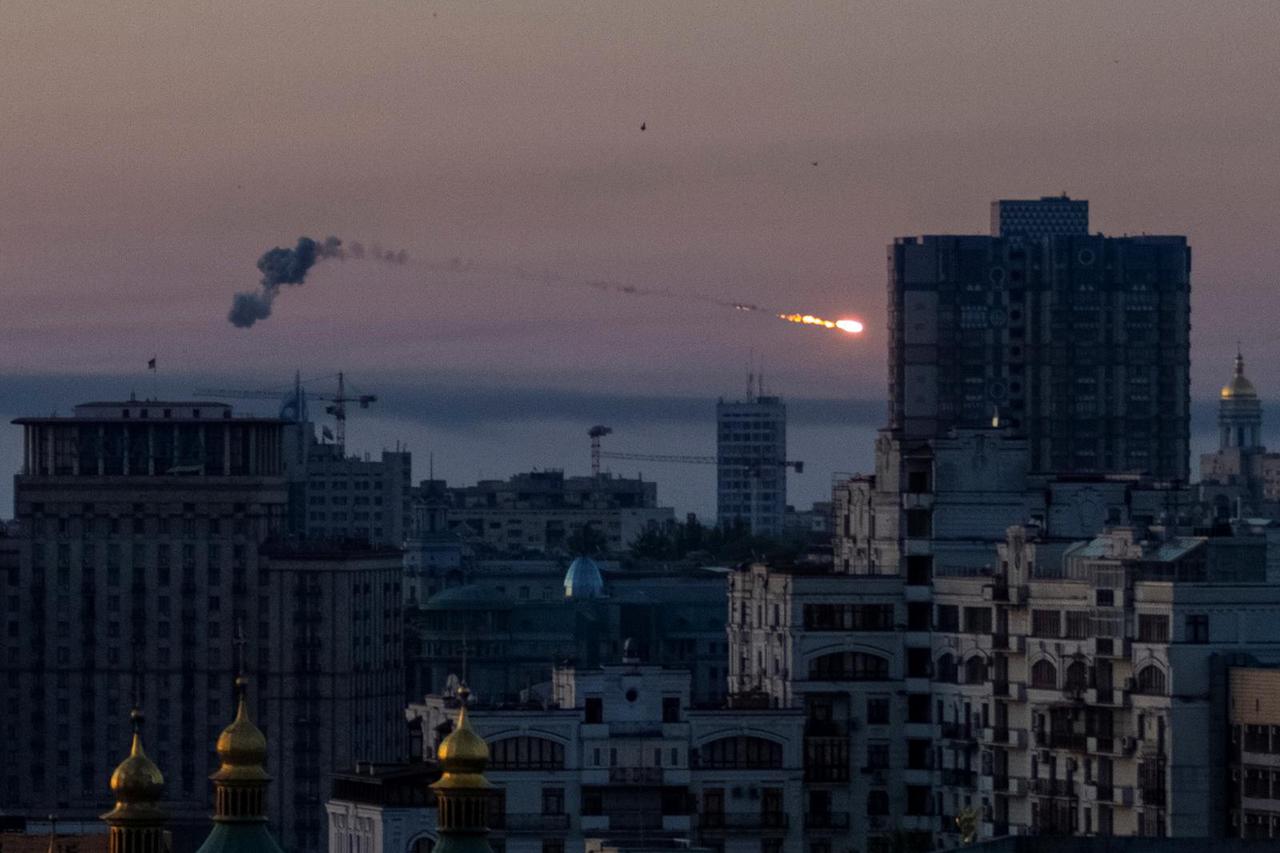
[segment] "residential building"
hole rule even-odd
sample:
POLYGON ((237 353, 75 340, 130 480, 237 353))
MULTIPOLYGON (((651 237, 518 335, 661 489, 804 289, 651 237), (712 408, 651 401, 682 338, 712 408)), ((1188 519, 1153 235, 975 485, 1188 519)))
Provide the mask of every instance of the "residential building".
POLYGON ((934 578, 930 671, 937 739, 933 761, 937 777, 934 812, 949 817, 968 807, 979 811, 981 838, 1023 833, 1219 837, 1227 834, 1226 685, 1221 662, 1243 654, 1270 661, 1280 660, 1280 633, 1270 615, 1280 603, 1280 591, 1266 581, 1261 540, 1183 536, 1161 528, 1115 528, 1085 543, 1046 542, 1024 527, 1012 527, 997 566, 986 576, 960 575, 934 578))
POLYGON ((438 839, 438 826, 435 797, 431 795, 430 785, 440 778, 440 769, 434 761, 418 761, 413 763, 386 765, 361 762, 351 771, 334 774, 332 794, 325 806, 329 826, 328 849, 331 853, 430 853, 438 839))
POLYGON ((1089 207, 1087 200, 1072 199, 1064 194, 1060 196, 1045 196, 1035 200, 1000 200, 991 202, 991 236, 1002 237, 1040 238, 1057 235, 1088 235, 1089 207))
POLYGON ((723 526, 739 523, 746 523, 755 535, 778 536, 782 531, 787 499, 787 473, 786 406, 779 397, 753 393, 744 401, 719 401, 717 405, 717 523, 723 526))
POLYGON ((909 670, 902 638, 916 633, 927 643, 928 624, 904 598, 903 579, 895 573, 854 578, 820 568, 755 566, 741 568, 730 577, 729 627, 730 695, 760 695, 768 706, 803 711, 803 752, 806 810, 842 815, 839 839, 859 850, 887 852, 897 829, 926 838, 937 828, 930 795, 933 779, 926 762, 933 735, 929 707, 927 673, 909 670))
MULTIPOLYGON (((467 712, 472 726, 489 742, 491 753, 487 776, 498 792, 490 824, 496 848, 513 853, 554 849, 577 853, 604 845, 628 849, 640 842, 654 846, 679 839, 726 851, 802 851, 801 838, 836 838, 848 828, 848 815, 834 810, 808 811, 803 798, 802 735, 803 715, 800 711, 768 708, 701 708, 691 702, 689 672, 646 665, 626 654, 622 663, 587 669, 557 667, 549 704, 488 707, 477 703, 467 712)), ((440 736, 448 732, 456 699, 431 695, 405 712, 425 738, 423 753, 429 755, 440 736)))
POLYGON ((1062 473, 1139 473, 1166 480, 1188 481, 1189 417, 1190 251, 1183 236, 1108 237, 1083 233, 1070 216, 1055 225, 1062 199, 1036 202, 1003 203, 1010 236, 931 236, 898 238, 889 250, 889 364, 890 426, 904 441, 945 436, 951 429, 984 426, 995 418, 1028 441, 1031 471, 1062 473), (1040 225, 1015 226, 1015 220, 1028 223, 1037 204, 1048 211, 1040 225))
POLYGON ((643 531, 662 528, 674 523, 674 510, 658 505, 656 484, 650 481, 605 475, 586 477, 567 477, 558 469, 517 474, 505 481, 485 480, 473 486, 449 487, 441 481, 425 481, 418 490, 419 499, 425 503, 443 504, 446 529, 435 533, 453 533, 477 552, 513 556, 550 556, 566 554, 591 540, 609 554, 623 553, 643 531))
POLYGON ((272 734, 269 762, 272 774, 283 783, 270 790, 267 805, 285 847, 322 851, 327 840, 324 808, 329 774, 360 761, 389 763, 402 757, 405 747, 402 712, 406 696, 401 586, 402 552, 389 548, 371 548, 363 543, 307 541, 268 543, 261 548, 260 591, 268 599, 252 641, 261 693, 259 722, 272 734))
POLYGON ((290 532, 297 536, 328 541, 347 539, 365 541, 375 546, 403 548, 412 526, 412 455, 407 449, 383 450, 377 459, 346 454, 344 448, 335 443, 317 440, 313 423, 303 422, 290 426, 285 432, 286 473, 290 483, 290 532))
POLYGON ((1230 780, 1226 788, 1230 813, 1231 834, 1246 839, 1274 839, 1280 836, 1280 667, 1234 666, 1229 669, 1230 780))

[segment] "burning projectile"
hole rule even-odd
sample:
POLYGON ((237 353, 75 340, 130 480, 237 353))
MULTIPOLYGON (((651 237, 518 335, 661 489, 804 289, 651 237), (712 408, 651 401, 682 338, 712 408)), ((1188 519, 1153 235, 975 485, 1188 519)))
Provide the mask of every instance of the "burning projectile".
POLYGON ((852 319, 829 320, 809 314, 787 313, 777 314, 778 318, 791 323, 815 326, 827 329, 837 330, 852 334, 861 334, 864 330, 864 325, 860 321, 852 319))

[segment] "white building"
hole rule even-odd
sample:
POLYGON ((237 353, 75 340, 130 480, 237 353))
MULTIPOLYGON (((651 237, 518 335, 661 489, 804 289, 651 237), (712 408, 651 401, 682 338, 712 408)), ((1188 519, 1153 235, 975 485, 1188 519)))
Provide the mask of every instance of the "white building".
MULTIPOLYGON (((559 668, 554 673, 552 701, 548 707, 475 707, 469 714, 472 724, 490 744, 491 760, 485 776, 498 787, 500 805, 492 820, 494 849, 509 852, 561 850, 581 853, 591 845, 621 846, 638 842, 699 843, 711 849, 747 853, 801 851, 805 822, 802 749, 803 715, 799 710, 730 708, 704 709, 690 705, 689 673, 628 661, 591 670, 559 668)), ((448 728, 454 709, 453 699, 432 697, 410 706, 407 715, 423 732, 428 753, 448 728)), ((810 821, 830 826, 840 822, 825 813, 810 821)))

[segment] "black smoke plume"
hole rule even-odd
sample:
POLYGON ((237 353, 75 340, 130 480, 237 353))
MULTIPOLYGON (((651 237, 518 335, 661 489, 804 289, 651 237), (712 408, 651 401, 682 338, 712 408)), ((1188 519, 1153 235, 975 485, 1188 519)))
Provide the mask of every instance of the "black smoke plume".
POLYGON ((357 241, 346 248, 337 236, 329 236, 321 242, 304 236, 299 238, 294 248, 275 247, 265 252, 256 263, 262 275, 259 290, 236 293, 227 319, 234 325, 241 328, 248 328, 271 315, 273 303, 282 286, 302 284, 311 268, 320 260, 329 259, 345 260, 349 257, 354 260, 372 259, 401 266, 409 260, 405 250, 384 250, 378 246, 368 249, 357 241))

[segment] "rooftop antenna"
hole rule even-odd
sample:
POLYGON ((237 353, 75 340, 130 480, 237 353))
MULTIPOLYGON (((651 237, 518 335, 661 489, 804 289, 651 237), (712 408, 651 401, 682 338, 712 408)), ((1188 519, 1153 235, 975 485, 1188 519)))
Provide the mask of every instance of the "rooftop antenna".
POLYGON ((237 680, 245 676, 245 648, 247 641, 244 635, 242 620, 237 620, 236 627, 236 632, 233 639, 234 653, 234 664, 237 680))

